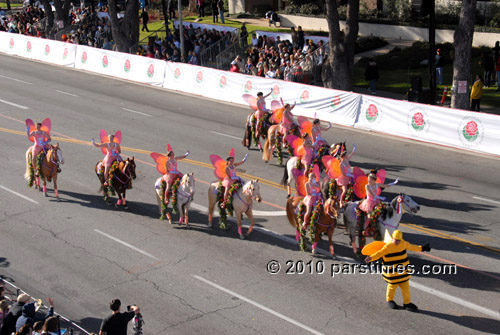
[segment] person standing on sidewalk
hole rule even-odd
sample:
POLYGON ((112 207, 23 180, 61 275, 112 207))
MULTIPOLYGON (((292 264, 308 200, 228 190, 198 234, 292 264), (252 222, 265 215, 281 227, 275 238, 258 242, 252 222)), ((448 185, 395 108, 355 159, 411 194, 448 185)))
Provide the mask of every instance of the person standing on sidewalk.
POLYGON ((223 0, 219 0, 217 3, 218 8, 220 17, 221 23, 224 24, 224 2, 223 0))
POLYGON ((142 31, 147 30, 145 31, 149 32, 149 30, 147 26, 149 20, 149 16, 147 12, 146 12, 144 8, 141 15, 143 23, 142 31))
POLYGON ((130 311, 122 313, 120 312, 121 302, 119 299, 113 299, 110 304, 110 309, 112 310, 112 314, 105 318, 102 323, 99 335, 126 335, 128 322, 133 319, 135 315, 140 313, 139 307, 135 306, 130 306, 130 311))
POLYGON ((375 58, 369 58, 367 67, 364 74, 365 75, 365 79, 369 82, 369 86, 368 91, 372 94, 376 95, 377 94, 376 89, 376 83, 379 78, 378 66, 377 65, 374 59, 375 58))
POLYGON ((436 63, 436 76, 438 86, 443 84, 443 68, 444 62, 443 58, 441 54, 441 50, 437 48, 435 61, 436 63))
POLYGON ((480 111, 480 100, 482 96, 483 91, 483 87, 484 85, 482 80, 481 75, 476 75, 476 80, 473 85, 471 90, 471 94, 470 98, 471 104, 470 110, 473 111, 480 111))
POLYGON ((211 0, 211 5, 212 15, 213 23, 218 23, 218 7, 217 0, 211 0))
POLYGON ((305 40, 304 35, 304 31, 303 31, 301 26, 298 26, 297 35, 298 33, 298 48, 301 53, 303 49, 304 48, 305 40))

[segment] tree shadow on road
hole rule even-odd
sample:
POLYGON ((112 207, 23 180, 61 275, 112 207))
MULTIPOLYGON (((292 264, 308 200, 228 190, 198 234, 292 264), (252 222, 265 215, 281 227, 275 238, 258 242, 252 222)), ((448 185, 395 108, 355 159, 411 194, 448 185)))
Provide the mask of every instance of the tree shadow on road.
POLYGON ((80 326, 86 330, 92 333, 92 332, 97 334, 99 331, 102 321, 102 319, 101 319, 90 317, 86 318, 84 318, 79 321, 78 324, 80 326))
POLYGON ((360 168, 367 173, 372 169, 376 169, 378 170, 385 169, 388 173, 393 172, 399 172, 403 171, 407 169, 407 166, 402 165, 386 164, 371 163, 357 162, 353 160, 351 162, 351 166, 355 166, 360 168))
POLYGON ((458 325, 483 333, 489 333, 493 334, 497 333, 500 328, 500 321, 488 318, 483 317, 467 316, 459 316, 443 313, 438 312, 419 309, 419 314, 450 321, 455 323, 458 325))

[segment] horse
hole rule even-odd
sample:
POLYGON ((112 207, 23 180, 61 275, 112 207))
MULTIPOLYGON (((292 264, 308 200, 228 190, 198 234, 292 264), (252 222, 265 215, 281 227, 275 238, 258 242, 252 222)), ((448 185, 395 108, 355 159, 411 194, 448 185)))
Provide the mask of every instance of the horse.
MULTIPOLYGON (((277 143, 277 137, 279 134, 279 124, 275 124, 270 126, 268 130, 267 135, 266 141, 263 148, 263 154, 262 158, 267 164, 271 158, 271 154, 273 153, 273 148, 279 144, 283 150, 284 146, 285 137, 282 137, 282 143, 280 144, 277 143)), ((300 138, 300 131, 298 127, 294 125, 292 134, 300 138)), ((283 153, 281 153, 281 157, 278 156, 279 165, 282 166, 282 161, 283 153)))
MULTIPOLYGON (((328 198, 325 202, 323 208, 317 221, 315 227, 315 237, 312 246, 312 254, 316 254, 316 248, 321 236, 321 234, 326 232, 328 236, 330 252, 332 259, 336 259, 332 237, 339 213, 339 197, 334 197, 332 198, 328 198)), ((297 218, 296 210, 303 198, 301 197, 292 197, 287 200, 286 211, 288 220, 291 225, 296 228, 296 241, 302 244, 301 249, 305 249, 305 242, 301 240, 301 226, 297 218)))
MULTIPOLYGON (((179 223, 184 223, 189 227, 188 218, 188 213, 190 205, 193 200, 195 191, 195 182, 194 173, 190 173, 183 176, 182 178, 176 194, 177 200, 177 207, 176 209, 180 216, 179 223)), ((162 218, 166 213, 169 223, 172 224, 171 214, 162 208, 161 200, 162 196, 162 188, 157 186, 161 184, 163 176, 157 179, 155 186, 155 191, 158 204, 160 212, 160 218, 162 218)))
MULTIPOLYGON (((262 201, 258 180, 252 180, 245 183, 244 186, 238 189, 233 196, 232 203, 234 215, 237 218, 238 232, 240 239, 243 239, 251 234, 255 222, 254 221, 252 207, 254 198, 258 202, 262 201), (241 227, 242 215, 244 212, 250 220, 251 224, 246 235, 243 235, 241 227)), ((217 196, 219 183, 218 181, 210 184, 208 192, 209 211, 208 214, 208 227, 212 226, 213 213, 215 206, 218 201, 217 196)))
POLYGON ((126 202, 126 190, 132 188, 132 180, 136 178, 136 171, 135 173, 136 166, 135 161, 133 156, 132 159, 128 158, 125 160, 118 163, 118 167, 114 172, 110 171, 109 173, 113 173, 114 174, 110 185, 106 188, 104 185, 105 180, 103 175, 99 173, 101 161, 97 162, 95 166, 95 172, 101 184, 101 185, 98 191, 103 193, 104 199, 107 204, 110 205, 108 193, 116 193, 119 199, 115 205, 116 208, 123 204, 123 209, 128 209, 126 202))
MULTIPOLYGON (((386 230, 392 236, 393 231, 398 229, 404 211, 406 211, 416 214, 420 209, 420 207, 410 196, 400 193, 389 203, 385 203, 387 206, 378 220, 378 228, 383 240, 386 230), (402 204, 404 210, 399 213, 397 210, 398 202, 402 204)), ((349 235, 352 247, 355 254, 357 254, 362 250, 362 245, 361 241, 363 237, 360 230, 358 230, 358 236, 360 240, 360 246, 359 251, 355 243, 355 235, 357 227, 357 221, 356 210, 360 202, 361 201, 349 202, 345 208, 343 218, 344 216, 344 224, 349 235)))
MULTIPOLYGON (((47 181, 50 182, 53 180, 54 186, 54 191, 58 202, 59 200, 57 185, 58 164, 64 164, 64 160, 62 155, 62 151, 59 146, 59 142, 55 145, 49 145, 45 155, 41 163, 40 170, 40 176, 36 178, 36 184, 35 189, 40 187, 40 177, 43 179, 43 188, 44 196, 47 196, 47 189, 46 185, 47 181)), ((29 148, 26 153, 26 169, 24 177, 28 182, 30 179, 30 169, 29 154, 32 148, 29 148)))

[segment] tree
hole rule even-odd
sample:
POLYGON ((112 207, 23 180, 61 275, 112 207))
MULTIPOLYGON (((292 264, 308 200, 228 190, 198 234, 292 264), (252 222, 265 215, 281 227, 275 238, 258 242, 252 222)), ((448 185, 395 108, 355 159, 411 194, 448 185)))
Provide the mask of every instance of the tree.
POLYGON ((43 5, 46 18, 45 25, 45 34, 48 38, 49 37, 51 36, 51 32, 54 27, 54 13, 52 12, 52 8, 50 3, 49 0, 41 0, 41 1, 43 5))
POLYGON ((460 15, 460 20, 454 34, 454 51, 453 74, 453 85, 454 89, 452 95, 451 107, 461 109, 469 109, 470 105, 469 95, 470 93, 468 88, 471 81, 471 53, 474 28, 476 4, 477 0, 462 0, 462 5, 460 15), (465 82, 466 93, 459 93, 459 82, 465 82))
POLYGON ((327 21, 329 32, 329 47, 330 49, 327 61, 324 63, 322 71, 322 79, 325 87, 351 91, 353 84, 353 74, 355 45, 358 34, 359 27, 358 23, 359 11, 359 0, 347 0, 346 24, 345 31, 340 30, 338 7, 336 0, 326 0, 327 21))
POLYGON ((136 53, 138 48, 139 36, 139 0, 127 0, 124 17, 118 19, 118 13, 116 4, 116 0, 108 0, 109 9, 109 13, 111 24, 113 39, 116 45, 116 52, 136 53))
POLYGON ((56 15, 55 16, 56 21, 62 21, 63 23, 63 27, 64 27, 71 24, 71 22, 69 16, 69 12, 71 8, 71 4, 72 0, 64 0, 64 3, 60 0, 54 0, 53 5, 54 3, 55 11, 56 15))

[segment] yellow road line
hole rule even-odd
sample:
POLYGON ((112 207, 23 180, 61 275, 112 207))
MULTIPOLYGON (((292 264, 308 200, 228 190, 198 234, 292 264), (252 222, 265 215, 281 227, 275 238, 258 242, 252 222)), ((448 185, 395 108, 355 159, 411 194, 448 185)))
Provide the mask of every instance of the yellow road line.
POLYGON ((458 237, 449 234, 438 232, 434 230, 427 228, 421 227, 414 224, 410 224, 410 223, 405 224, 401 223, 402 226, 428 234, 447 239, 459 241, 468 244, 473 245, 477 247, 483 248, 498 253, 500 253, 500 249, 498 248, 492 247, 479 243, 458 237))
MULTIPOLYGON (((488 246, 475 242, 443 233, 438 232, 431 229, 420 227, 413 224, 401 224, 402 226, 428 234, 451 240, 454 240, 486 249, 500 254, 500 249, 488 246)), ((276 188, 283 189, 283 186, 278 183, 258 177, 248 174, 242 173, 241 176, 251 179, 259 179, 260 183, 276 188)), ((52 137, 52 139, 58 141, 91 146, 90 141, 84 141, 76 139, 72 139, 59 137, 52 137)), ((194 165, 213 169, 212 165, 207 163, 189 159, 184 159, 183 162, 194 165)), ((122 146, 122 150, 131 152, 149 155, 152 151, 122 146)), ((1 132, 9 133, 19 135, 26 136, 26 132, 9 129, 0 127, 1 132)))

